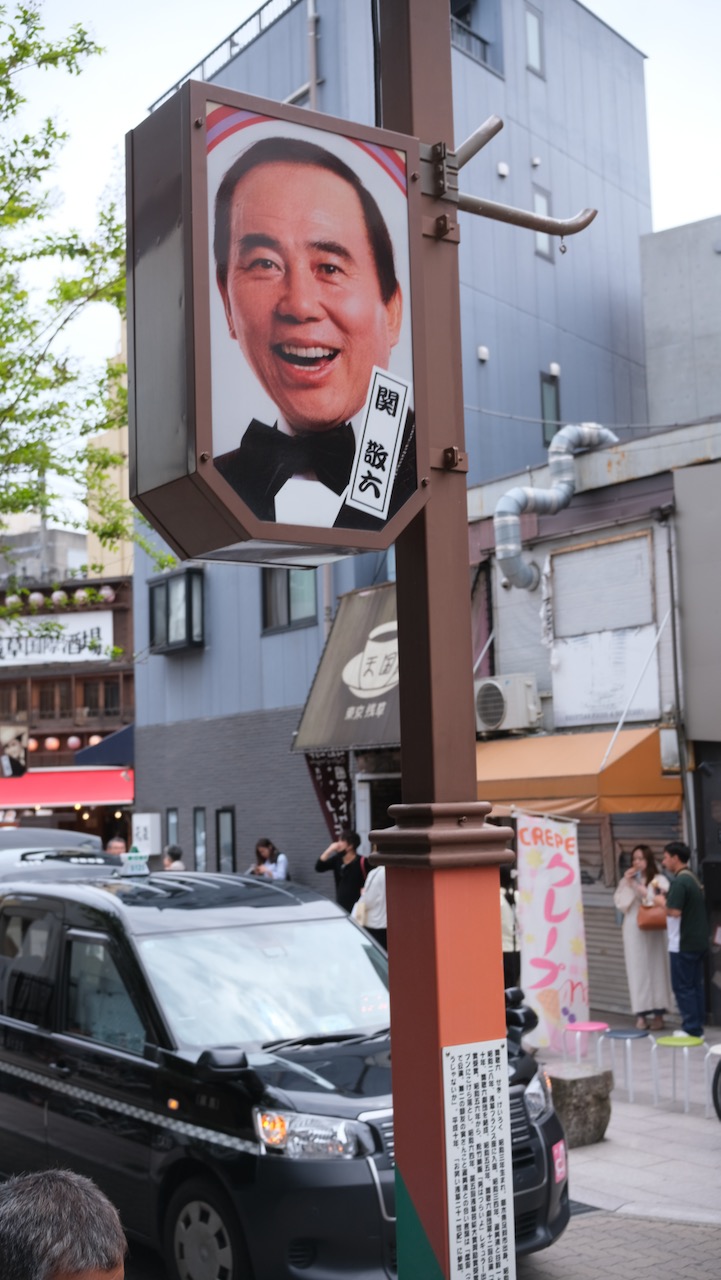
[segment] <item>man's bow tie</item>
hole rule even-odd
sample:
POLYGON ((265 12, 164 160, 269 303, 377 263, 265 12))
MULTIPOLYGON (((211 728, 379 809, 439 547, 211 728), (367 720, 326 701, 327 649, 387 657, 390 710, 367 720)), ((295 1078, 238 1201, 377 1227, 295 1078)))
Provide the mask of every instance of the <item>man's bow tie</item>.
POLYGON ((355 438, 350 422, 327 430, 292 436, 287 435, 254 419, 245 432, 241 442, 238 461, 241 473, 255 478, 259 496, 264 500, 272 500, 289 478, 296 474, 314 473, 317 479, 340 496, 348 484, 355 454, 355 438))

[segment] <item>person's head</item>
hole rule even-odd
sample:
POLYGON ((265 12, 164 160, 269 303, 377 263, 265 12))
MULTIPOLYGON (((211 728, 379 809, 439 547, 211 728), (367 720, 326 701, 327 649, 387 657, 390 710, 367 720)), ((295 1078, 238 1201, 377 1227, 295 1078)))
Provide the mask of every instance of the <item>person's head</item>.
POLYGON ((117 1210, 91 1180, 69 1171, 51 1170, 14 1177, 0 1185, 0 1275, 3 1280, 123 1280, 126 1242, 117 1210))
POLYGON ((172 843, 165 846, 163 852, 163 864, 165 869, 170 869, 177 861, 182 861, 183 853, 182 848, 177 844, 172 843))
POLYGON ((355 831, 348 829, 344 829, 340 831, 339 842, 344 846, 343 851, 345 858, 349 860, 358 855, 358 851, 361 841, 360 835, 355 831))
POLYGON ((262 838, 257 841, 255 850, 256 864, 261 865, 266 862, 275 863, 278 857, 278 850, 270 839, 266 838, 262 838))
POLYGON ((125 839, 119 836, 114 836, 107 842, 105 851, 109 854, 119 856, 127 852, 127 847, 125 839))
POLYGON ((230 337, 237 341, 256 377, 292 428, 323 431, 352 418, 364 405, 374 364, 386 369, 401 329, 402 303, 389 232, 376 201, 351 168, 338 157, 313 143, 275 136, 256 143, 237 159, 223 178, 216 197, 214 246, 217 282, 223 300, 230 337))
POLYGON ((646 884, 649 884, 657 873, 657 868, 653 852, 649 846, 645 844, 639 844, 634 847, 631 856, 631 864, 635 871, 641 874, 646 884))
POLYGON ((688 845, 681 841, 672 841, 665 846, 662 861, 663 868, 675 875, 689 863, 691 855, 688 845))
POLYGON ((23 740, 20 736, 16 736, 9 739, 2 747, 2 752, 8 756, 21 761, 25 759, 25 748, 23 740))

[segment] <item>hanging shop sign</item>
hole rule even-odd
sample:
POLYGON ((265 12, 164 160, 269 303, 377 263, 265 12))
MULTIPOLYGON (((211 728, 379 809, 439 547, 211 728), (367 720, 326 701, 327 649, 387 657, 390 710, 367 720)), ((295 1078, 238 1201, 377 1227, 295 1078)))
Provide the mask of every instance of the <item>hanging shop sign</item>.
POLYGON ((130 496, 180 556, 311 564, 311 556, 388 547, 427 499, 427 469, 422 361, 414 361, 421 299, 414 248, 421 238, 418 144, 414 139, 191 81, 128 135, 130 496))

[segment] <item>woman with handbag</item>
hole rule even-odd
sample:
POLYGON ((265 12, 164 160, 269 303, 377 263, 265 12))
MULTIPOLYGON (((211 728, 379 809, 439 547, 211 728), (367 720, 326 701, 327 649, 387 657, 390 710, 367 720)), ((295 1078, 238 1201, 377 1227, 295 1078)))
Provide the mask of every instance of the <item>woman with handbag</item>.
POLYGON ((633 849, 630 866, 622 878, 614 894, 614 905, 623 915, 623 939, 625 963, 632 1010, 636 1016, 636 1028, 641 1029, 662 1030, 664 1026, 663 1014, 671 1007, 671 994, 666 927, 646 927, 652 921, 646 917, 654 898, 654 890, 665 877, 659 876, 652 851, 646 844, 640 844, 633 849))

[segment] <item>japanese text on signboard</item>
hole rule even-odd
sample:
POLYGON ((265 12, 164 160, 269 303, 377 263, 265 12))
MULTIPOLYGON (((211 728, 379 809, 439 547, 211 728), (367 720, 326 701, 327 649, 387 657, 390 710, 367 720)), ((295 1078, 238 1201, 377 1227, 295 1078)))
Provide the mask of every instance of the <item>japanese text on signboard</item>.
POLYGON ((538 1028, 527 1038, 538 1046, 562 1049, 563 1027, 588 1018, 588 978, 576 824, 520 813, 517 820, 518 860, 518 909, 521 937, 521 980, 527 999, 539 1017, 538 1028))
POLYGON ((443 1048, 443 1071, 449 1235, 452 1280, 513 1280, 516 1275, 513 1214, 513 1193, 507 1055, 506 1041, 498 1040, 443 1048))

